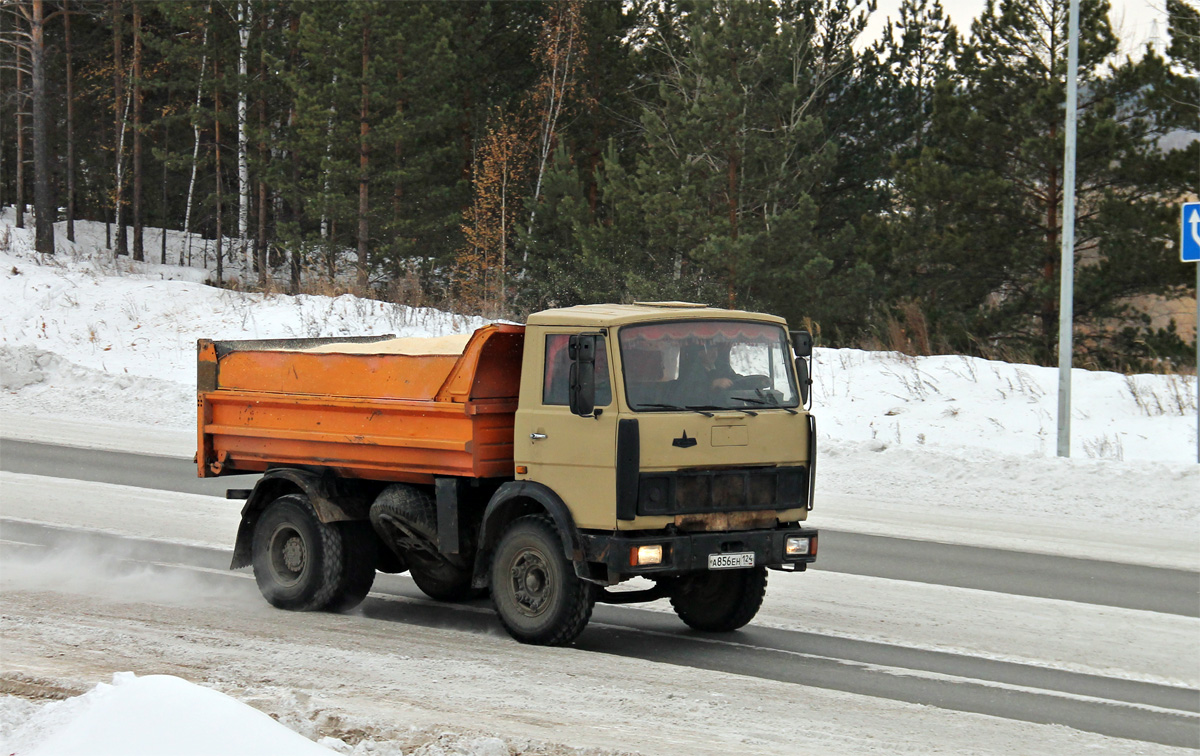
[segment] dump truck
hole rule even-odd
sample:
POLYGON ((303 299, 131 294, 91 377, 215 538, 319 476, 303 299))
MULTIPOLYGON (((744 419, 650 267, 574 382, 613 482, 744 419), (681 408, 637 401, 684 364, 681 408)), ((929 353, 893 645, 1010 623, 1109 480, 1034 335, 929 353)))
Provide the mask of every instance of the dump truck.
POLYGON ((763 602, 768 570, 801 572, 817 558, 818 532, 803 526, 813 505, 817 435, 809 398, 812 338, 775 316, 679 302, 553 308, 530 316, 525 325, 494 323, 462 336, 428 338, 377 337, 198 342, 198 476, 262 474, 252 489, 229 489, 227 497, 244 500, 231 569, 250 567, 267 602, 286 610, 347 610, 365 599, 378 572, 409 573, 419 589, 439 601, 489 598, 504 628, 521 643, 569 644, 584 630, 596 602, 627 603, 667 598, 682 621, 701 632, 730 632, 750 622, 763 602))

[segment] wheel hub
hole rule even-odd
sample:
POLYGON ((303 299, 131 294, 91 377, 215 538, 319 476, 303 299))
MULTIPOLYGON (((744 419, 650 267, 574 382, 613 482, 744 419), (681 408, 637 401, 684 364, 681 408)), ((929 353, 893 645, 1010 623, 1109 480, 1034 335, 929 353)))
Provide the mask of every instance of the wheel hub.
POLYGON ((289 570, 298 572, 302 569, 304 561, 304 546, 302 541, 297 537, 293 537, 288 539, 283 548, 283 557, 285 565, 289 570))
POLYGON ((540 553, 530 550, 525 550, 518 554, 513 562, 510 575, 515 601, 520 610, 528 616, 536 616, 544 611, 553 595, 554 591, 548 577, 548 566, 540 553))
POLYGON ((272 571, 279 582, 285 585, 292 585, 298 582, 305 569, 307 561, 307 546, 301 534, 288 524, 280 524, 272 536, 270 551, 270 562, 272 571))

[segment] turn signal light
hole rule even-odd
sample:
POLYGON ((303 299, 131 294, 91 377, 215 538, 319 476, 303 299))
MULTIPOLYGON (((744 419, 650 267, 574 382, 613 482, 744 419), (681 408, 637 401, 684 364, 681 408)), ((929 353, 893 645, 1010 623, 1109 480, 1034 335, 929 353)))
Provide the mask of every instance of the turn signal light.
POLYGON ((663 559, 663 549, 662 545, 643 545, 630 548, 630 566, 641 566, 661 564, 663 559))
POLYGON ((516 473, 522 475, 528 473, 528 467, 524 465, 517 465, 515 469, 516 473))

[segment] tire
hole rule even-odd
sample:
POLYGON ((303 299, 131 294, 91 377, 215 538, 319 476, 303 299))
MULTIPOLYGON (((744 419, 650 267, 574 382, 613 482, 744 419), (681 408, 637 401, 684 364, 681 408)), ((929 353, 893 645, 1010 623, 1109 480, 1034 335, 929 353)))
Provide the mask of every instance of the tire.
POLYGON ((371 522, 379 536, 407 568, 418 587, 429 597, 439 601, 456 602, 478 597, 482 593, 472 588, 472 565, 469 560, 442 555, 437 549, 437 514, 435 501, 429 494, 412 486, 398 484, 390 486, 379 495, 371 507, 371 522))
POLYGON ((274 500, 261 514, 255 526, 252 543, 252 561, 255 578, 261 593, 270 604, 278 608, 296 611, 313 611, 325 609, 342 597, 346 587, 344 566, 343 535, 339 529, 321 522, 306 495, 290 494, 274 500))
POLYGON ((682 578, 670 598, 671 604, 677 615, 689 626, 697 630, 709 632, 730 632, 746 625, 754 618, 762 604, 767 582, 767 572, 765 567, 760 566, 752 568, 700 573, 682 578))
POLYGON ((451 564, 443 559, 428 559, 421 555, 410 556, 409 572, 419 589, 429 597, 438 601, 451 602, 460 602, 483 596, 483 591, 474 589, 472 585, 473 575, 471 571, 451 564))
POLYGON ((576 577, 572 564, 565 558, 559 533, 547 518, 541 515, 529 515, 515 520, 503 534, 493 556, 490 575, 492 601, 499 618, 509 634, 522 643, 555 646, 568 644, 577 638, 589 621, 595 601, 595 586, 576 577))
POLYGON ((400 574, 408 571, 408 566, 406 561, 385 545, 379 537, 375 535, 377 555, 376 569, 380 572, 391 574, 400 574))
POLYGON ((340 534, 343 546, 344 563, 342 572, 332 599, 325 609, 335 612, 347 611, 360 604, 369 592, 375 579, 378 556, 377 539, 369 523, 361 521, 336 522, 332 525, 340 534))

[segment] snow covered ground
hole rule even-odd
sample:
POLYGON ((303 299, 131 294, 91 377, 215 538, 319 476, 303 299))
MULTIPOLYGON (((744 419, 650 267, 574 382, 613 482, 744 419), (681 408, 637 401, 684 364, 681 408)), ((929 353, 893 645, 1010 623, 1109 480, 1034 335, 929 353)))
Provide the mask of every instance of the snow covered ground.
MULTIPOLYGON (((1072 459, 1055 458, 1056 370, 955 356, 912 358, 890 353, 817 349, 814 394, 821 450, 814 526, 1077 556, 1110 555, 1114 533, 1120 533, 1120 561, 1200 570, 1200 465, 1196 464, 1196 380, 1193 376, 1124 375, 1073 371, 1072 459)), ((250 294, 205 286, 203 269, 104 258, 102 224, 77 223, 80 244, 70 245, 58 227, 60 253, 48 261, 31 252, 31 232, 13 228, 11 208, 0 217, 0 436, 189 457, 194 453, 194 379, 196 338, 256 338, 384 334, 437 335, 470 331, 482 321, 357 298, 250 294)), ((759 623, 1026 661, 1023 650, 1062 609, 1059 603, 947 588, 934 594, 847 575, 813 574, 795 594, 772 587, 759 623), (877 626, 881 606, 909 619, 885 629, 877 626), (965 625, 1002 630, 969 637, 957 629, 965 625), (811 589, 817 596, 844 597, 807 603, 798 591, 811 589), (1029 617, 1013 634, 1002 618, 1029 617)), ((1194 686, 1200 682, 1195 663, 1172 665, 1172 660, 1197 657, 1194 620, 1095 607, 1072 607, 1070 632, 1045 657, 1068 669, 1194 686), (1162 646, 1125 653, 1152 630, 1162 646), (1128 642, 1114 641, 1114 627, 1128 642)), ((129 677, 62 704, 34 704, 15 697, 0 698, 0 750, 25 754, 57 733, 66 738, 100 706, 119 707, 150 689, 176 703, 194 700, 188 682, 129 677)), ((143 535, 229 547, 235 525, 207 512, 227 503, 202 496, 174 507, 175 497, 80 483, 47 485, 29 476, 1 475, 4 516, 27 517, 22 507, 59 491, 68 512, 70 495, 119 499, 122 506, 181 513, 170 527, 143 535)), ((464 741, 428 753, 504 754, 503 743, 464 741)), ((178 260, 184 239, 168 233, 169 260, 178 260)), ((111 523, 80 521, 79 526, 120 530, 111 523)), ((157 232, 147 232, 148 246, 157 260, 157 232)), ((204 705, 233 706, 209 696, 204 705)), ((214 744, 207 752, 233 752, 214 744)))
POLYGON ((319 756, 331 752, 278 723, 269 716, 212 689, 198 686, 174 676, 159 675, 140 677, 128 672, 115 675, 111 683, 102 683, 81 696, 44 705, 12 725, 11 734, 0 737, 2 750, 23 756, 122 756, 163 753, 163 744, 169 744, 172 756, 319 756))

